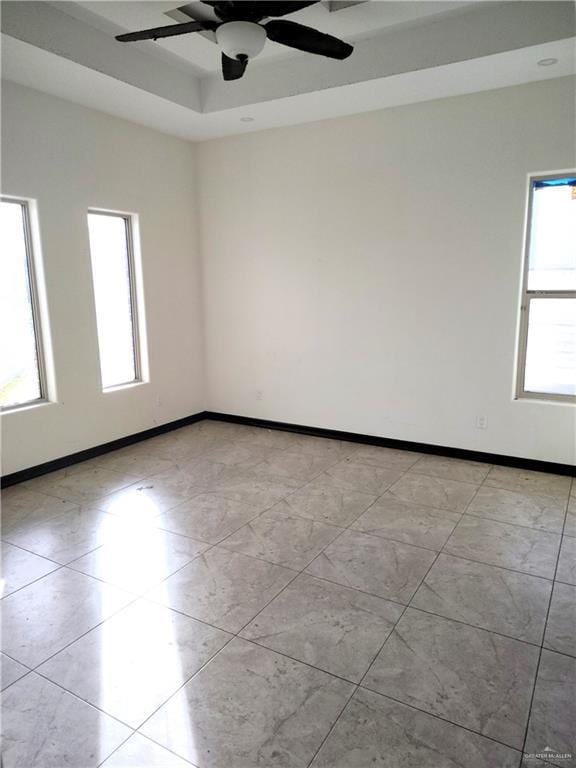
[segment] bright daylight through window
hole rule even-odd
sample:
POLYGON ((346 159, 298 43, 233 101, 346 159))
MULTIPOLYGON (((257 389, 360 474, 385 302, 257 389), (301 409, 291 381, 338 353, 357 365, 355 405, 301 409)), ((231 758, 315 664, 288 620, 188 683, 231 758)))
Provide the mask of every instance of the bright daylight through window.
POLYGON ((576 175, 532 179, 530 194, 527 253, 523 292, 518 387, 518 396, 565 400, 576 397, 576 175))
POLYGON ((26 202, 3 198, 0 202, 0 230, 2 242, 2 254, 0 260, 0 405, 3 409, 16 407, 42 400, 45 396, 43 380, 42 355, 42 346, 38 313, 33 257, 31 248, 29 210, 26 202))
POLYGON ((89 235, 97 321, 102 387, 107 389, 141 380, 139 359, 138 336, 131 218, 123 215, 91 211, 88 215, 89 235))

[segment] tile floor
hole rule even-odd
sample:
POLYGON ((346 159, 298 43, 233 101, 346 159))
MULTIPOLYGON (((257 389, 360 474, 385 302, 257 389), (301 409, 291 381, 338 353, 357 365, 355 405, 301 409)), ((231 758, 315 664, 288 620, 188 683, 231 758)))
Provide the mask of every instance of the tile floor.
POLYGON ((571 478, 223 423, 206 421, 13 487, 3 493, 3 768, 483 768, 576 767, 576 483, 571 478))

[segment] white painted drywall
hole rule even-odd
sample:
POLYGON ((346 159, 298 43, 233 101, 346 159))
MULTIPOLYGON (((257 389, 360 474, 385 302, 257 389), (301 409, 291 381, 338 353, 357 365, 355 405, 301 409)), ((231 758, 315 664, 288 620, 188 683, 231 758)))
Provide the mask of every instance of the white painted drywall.
POLYGON ((442 445, 569 463, 576 460, 574 405, 512 400, 527 173, 574 167, 574 79, 565 78, 204 143, 199 148, 208 407, 218 411, 442 445), (478 415, 487 415, 487 430, 476 429, 478 415))
POLYGON ((191 144, 11 83, 3 83, 2 193, 37 200, 57 387, 57 403, 4 414, 2 419, 4 475, 37 464, 198 412, 204 408, 203 359, 199 286, 199 257, 197 245, 195 170, 195 147, 191 144), (89 206, 129 212, 139 215, 150 375, 149 383, 104 394, 101 389, 86 218, 89 206))

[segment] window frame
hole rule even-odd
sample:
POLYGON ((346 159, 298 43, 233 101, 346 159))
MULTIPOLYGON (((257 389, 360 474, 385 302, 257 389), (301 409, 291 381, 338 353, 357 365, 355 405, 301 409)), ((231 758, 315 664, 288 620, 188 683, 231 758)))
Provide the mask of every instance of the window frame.
POLYGON ((534 182, 558 179, 576 175, 576 171, 569 170, 562 172, 528 175, 528 200, 525 227, 524 252, 522 266, 523 270, 521 288, 519 324, 516 387, 515 396, 517 400, 533 400, 562 403, 576 404, 576 395, 570 395, 558 393, 534 392, 525 388, 526 363, 531 301, 542 299, 576 299, 576 290, 529 290, 528 286, 534 188, 534 182))
POLYGON ((35 406, 49 403, 48 388, 48 381, 45 350, 45 338, 43 330, 41 304, 39 294, 38 272, 36 263, 37 255, 35 251, 30 209, 32 200, 6 195, 0 195, 0 201, 20 205, 22 216, 28 287, 30 298, 38 376, 39 397, 20 403, 4 406, 0 405, 0 412, 3 414, 35 406))
MULTIPOLYGON (((107 393, 144 383, 141 343, 141 336, 139 316, 139 298, 138 273, 135 260, 134 231, 133 221, 136 215, 132 214, 90 207, 87 211, 87 224, 89 215, 113 216, 124 220, 128 269, 130 304, 134 366, 134 378, 125 382, 121 382, 105 387, 102 380, 102 367, 100 349, 100 340, 97 327, 100 378, 100 385, 102 393, 107 393)), ((96 299, 94 274, 92 270, 92 285, 94 293, 94 305, 96 309, 96 299)), ((92 251, 89 244, 91 265, 93 271, 92 251)))

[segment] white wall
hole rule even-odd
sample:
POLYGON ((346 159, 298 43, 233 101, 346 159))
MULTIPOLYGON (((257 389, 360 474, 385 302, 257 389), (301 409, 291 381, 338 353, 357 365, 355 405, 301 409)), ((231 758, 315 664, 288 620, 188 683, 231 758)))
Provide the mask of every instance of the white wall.
POLYGON ((3 415, 3 474, 9 473, 195 413, 204 408, 203 356, 199 286, 199 260, 197 240, 194 145, 11 83, 3 83, 3 144, 2 193, 37 200, 56 377, 58 402, 3 415), (91 206, 139 214, 150 374, 148 384, 105 394, 101 391, 97 340, 85 211, 91 206))
POLYGON ((576 460, 574 405, 512 400, 527 173, 574 167, 574 81, 566 78, 210 142, 200 146, 199 154, 206 333, 208 408, 218 411, 456 447, 569 463, 576 460), (476 429, 476 415, 487 415, 488 429, 476 429))

